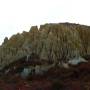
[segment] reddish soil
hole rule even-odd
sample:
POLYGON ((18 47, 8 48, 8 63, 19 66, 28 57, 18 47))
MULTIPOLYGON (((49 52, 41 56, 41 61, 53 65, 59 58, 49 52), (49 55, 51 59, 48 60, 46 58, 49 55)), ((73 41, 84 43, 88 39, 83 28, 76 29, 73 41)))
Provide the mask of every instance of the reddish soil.
POLYGON ((90 90, 90 62, 86 63, 83 63, 76 66, 72 66, 70 69, 66 69, 57 67, 51 68, 46 74, 42 76, 38 75, 34 75, 27 78, 28 79, 23 79, 19 76, 21 75, 15 74, 11 75, 9 74, 8 76, 4 76, 0 77, 0 90, 90 90))

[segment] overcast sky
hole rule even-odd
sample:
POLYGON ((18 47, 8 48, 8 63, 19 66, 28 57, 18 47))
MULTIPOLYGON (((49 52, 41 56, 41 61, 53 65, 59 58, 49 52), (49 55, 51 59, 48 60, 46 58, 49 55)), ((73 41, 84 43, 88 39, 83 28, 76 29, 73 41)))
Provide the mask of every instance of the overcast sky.
POLYGON ((33 25, 38 25, 46 23, 53 23, 66 22, 77 23, 81 24, 90 25, 90 0, 0 0, 0 44, 6 36, 9 37, 16 33, 24 31, 29 31, 30 27, 33 25))

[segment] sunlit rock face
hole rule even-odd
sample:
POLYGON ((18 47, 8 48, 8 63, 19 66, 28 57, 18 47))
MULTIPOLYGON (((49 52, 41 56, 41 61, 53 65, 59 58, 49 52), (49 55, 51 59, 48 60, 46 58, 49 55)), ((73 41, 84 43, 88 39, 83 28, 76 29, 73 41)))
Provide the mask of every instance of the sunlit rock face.
POLYGON ((25 31, 20 34, 20 33, 17 34, 12 36, 10 39, 6 38, 5 37, 4 44, 1 45, 0 50, 0 67, 7 65, 12 62, 19 59, 20 58, 27 55, 31 55, 33 53, 37 55, 41 60, 46 60, 51 62, 51 61, 55 62, 53 63, 66 62, 72 58, 77 57, 78 54, 78 57, 88 55, 90 55, 90 49, 89 51, 90 45, 90 27, 88 26, 81 25, 77 24, 67 23, 57 23, 59 24, 54 23, 50 23, 50 24, 41 25, 39 29, 38 28, 37 26, 32 26, 29 32, 27 32, 25 31))
POLYGON ((74 65, 78 65, 80 63, 84 63, 88 62, 88 61, 81 57, 77 57, 75 58, 74 58, 68 61, 69 64, 74 65))

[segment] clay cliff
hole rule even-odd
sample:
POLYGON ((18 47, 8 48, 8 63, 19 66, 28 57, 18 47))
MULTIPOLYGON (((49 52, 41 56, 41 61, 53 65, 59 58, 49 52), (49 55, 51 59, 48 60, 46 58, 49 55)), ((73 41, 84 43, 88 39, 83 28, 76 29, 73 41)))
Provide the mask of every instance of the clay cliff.
POLYGON ((1 68, 18 59, 23 57, 24 56, 30 55, 34 54, 39 57, 40 60, 45 60, 56 63, 57 64, 62 62, 66 62, 71 59, 81 56, 82 57, 89 56, 90 54, 90 26, 81 25, 72 23, 50 23, 48 24, 40 25, 40 28, 36 27, 38 26, 33 26, 31 27, 29 32, 23 31, 22 33, 18 33, 14 35, 9 39, 6 37, 4 40, 4 41, 0 47, 0 66, 1 68))

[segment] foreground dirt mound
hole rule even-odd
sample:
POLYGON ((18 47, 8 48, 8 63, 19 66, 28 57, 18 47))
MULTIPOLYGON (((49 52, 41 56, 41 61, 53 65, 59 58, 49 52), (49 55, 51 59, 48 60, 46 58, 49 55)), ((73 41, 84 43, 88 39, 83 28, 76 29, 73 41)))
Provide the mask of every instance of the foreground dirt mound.
POLYGON ((26 79, 20 78, 22 77, 18 74, 15 74, 15 72, 12 76, 12 73, 7 76, 4 76, 4 75, 0 77, 0 90, 90 90, 90 62, 86 63, 82 63, 76 66, 72 66, 72 67, 67 69, 58 67, 54 67, 50 69, 49 69, 47 73, 43 75, 32 75, 31 77, 31 75, 27 78, 26 79))

